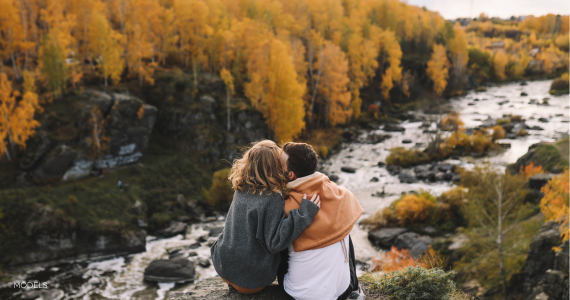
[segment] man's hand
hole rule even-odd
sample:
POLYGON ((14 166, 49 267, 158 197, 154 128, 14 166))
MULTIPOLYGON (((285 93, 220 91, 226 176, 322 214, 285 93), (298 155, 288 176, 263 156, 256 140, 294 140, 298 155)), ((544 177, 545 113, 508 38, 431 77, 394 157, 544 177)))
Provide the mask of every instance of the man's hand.
MULTIPOLYGON (((309 201, 313 202, 315 204, 320 208, 321 201, 320 200, 320 196, 317 195, 319 194, 314 194, 309 201)), ((303 199, 308 199, 306 194, 304 194, 303 199)))

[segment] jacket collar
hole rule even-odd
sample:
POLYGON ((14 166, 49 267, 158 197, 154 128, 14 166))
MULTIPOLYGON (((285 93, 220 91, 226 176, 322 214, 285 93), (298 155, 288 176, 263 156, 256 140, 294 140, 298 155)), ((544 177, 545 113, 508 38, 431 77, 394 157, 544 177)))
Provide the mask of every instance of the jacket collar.
POLYGON ((322 175, 322 173, 318 172, 313 173, 313 174, 302 177, 288 183, 287 182, 286 188, 290 190, 292 190, 304 183, 317 177, 322 175))

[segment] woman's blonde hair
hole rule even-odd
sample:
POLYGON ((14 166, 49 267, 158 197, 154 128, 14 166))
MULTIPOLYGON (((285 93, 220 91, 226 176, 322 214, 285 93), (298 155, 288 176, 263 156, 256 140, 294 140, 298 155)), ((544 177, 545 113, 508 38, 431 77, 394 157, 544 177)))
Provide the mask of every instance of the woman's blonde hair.
POLYGON ((233 163, 229 178, 232 183, 232 189, 242 191, 249 188, 253 189, 254 194, 259 191, 261 193, 265 191, 270 192, 284 193, 286 189, 287 179, 284 171, 281 165, 280 158, 282 150, 279 146, 272 141, 268 140, 263 140, 256 143, 244 153, 242 159, 236 159, 233 163))

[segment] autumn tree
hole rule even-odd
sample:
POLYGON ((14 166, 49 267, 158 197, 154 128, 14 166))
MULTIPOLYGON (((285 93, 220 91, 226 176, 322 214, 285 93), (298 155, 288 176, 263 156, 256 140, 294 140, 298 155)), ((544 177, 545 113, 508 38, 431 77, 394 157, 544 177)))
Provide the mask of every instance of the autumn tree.
POLYGON ((541 210, 544 214, 546 218, 546 221, 554 221, 560 223, 559 229, 564 241, 568 240, 570 232, 569 225, 569 170, 567 167, 563 174, 557 177, 552 178, 541 190, 544 195, 540 204, 541 210))
POLYGON ((456 23, 454 29, 454 39, 450 40, 449 44, 449 48, 451 55, 452 66, 454 72, 455 78, 459 79, 463 77, 466 70, 467 65, 469 58, 467 47, 468 46, 466 37, 464 29, 460 27, 459 23, 456 23))
POLYGON ((2 60, 10 60, 12 65, 15 77, 19 78, 20 74, 17 57, 19 52, 25 45, 25 34, 20 19, 20 12, 13 0, 0 0, 0 7, 2 8, 0 11, 0 70, 4 73, 2 60))
POLYGON ((350 107, 351 95, 348 89, 349 80, 348 75, 348 62, 340 47, 329 41, 319 55, 320 72, 322 75, 318 77, 319 85, 319 96, 324 103, 325 108, 325 124, 335 125, 345 123, 350 117, 352 113, 350 107))
POLYGON ((226 97, 227 103, 226 101, 227 111, 227 129, 229 132, 230 128, 230 124, 231 104, 231 95, 235 94, 234 87, 233 77, 231 74, 228 70, 224 68, 220 73, 220 75, 226 87, 226 97))
POLYGON ((0 155, 5 153, 9 161, 14 160, 16 153, 16 145, 25 149, 26 142, 35 132, 35 128, 39 126, 39 122, 34 119, 34 114, 38 105, 37 96, 31 91, 26 91, 21 101, 16 101, 16 97, 20 96, 20 92, 12 90, 12 84, 4 73, 0 73, 0 155))
POLYGON ((299 83, 292 59, 283 43, 277 39, 263 42, 251 55, 248 64, 248 69, 251 79, 245 86, 245 92, 254 107, 262 113, 271 131, 277 141, 288 141, 298 136, 305 126, 304 118, 305 112, 302 98, 305 93, 305 86, 299 83))
POLYGON ((447 58, 446 53, 445 47, 441 45, 435 44, 432 51, 431 57, 427 64, 428 66, 426 72, 429 78, 433 81, 434 85, 434 91, 436 95, 440 96, 446 88, 447 84, 447 80, 449 75, 448 70, 450 64, 447 58))
POLYGON ((197 82, 198 72, 201 67, 207 64, 208 57, 205 52, 209 35, 213 34, 213 30, 208 22, 209 10, 205 2, 201 0, 174 0, 174 10, 176 18, 176 26, 179 38, 179 59, 187 66, 191 63, 194 79, 194 89, 197 90, 197 82))
POLYGON ((101 14, 97 13, 92 16, 91 21, 89 35, 90 44, 89 45, 89 51, 94 54, 100 57, 98 69, 104 79, 106 91, 109 77, 115 83, 120 82, 120 77, 124 67, 124 60, 122 57, 123 49, 123 36, 118 32, 112 29, 106 18, 101 14))
POLYGON ((501 81, 505 79, 506 78, 505 73, 505 68, 508 62, 508 59, 504 53, 500 51, 499 51, 495 54, 493 62, 493 71, 496 78, 501 81))

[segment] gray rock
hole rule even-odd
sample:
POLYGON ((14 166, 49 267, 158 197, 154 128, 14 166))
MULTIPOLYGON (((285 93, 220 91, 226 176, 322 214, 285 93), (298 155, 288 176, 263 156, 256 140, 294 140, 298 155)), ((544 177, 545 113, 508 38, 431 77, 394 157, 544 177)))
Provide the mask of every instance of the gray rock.
POLYGON ((435 228, 431 226, 427 226, 421 231, 424 233, 430 236, 436 236, 440 234, 440 232, 435 228))
POLYGON ((213 227, 215 228, 211 228, 209 232, 209 237, 218 237, 220 233, 224 230, 224 227, 213 227))
POLYGON ((137 223, 138 227, 143 228, 147 228, 148 226, 148 225, 145 221, 141 219, 137 219, 137 223))
POLYGON ((401 142, 404 144, 411 144, 412 142, 412 140, 406 139, 405 139, 401 142))
POLYGON ((375 245, 385 248, 390 248, 393 244, 398 235, 402 234, 407 232, 407 229, 403 228, 384 228, 378 230, 370 231, 368 234, 368 239, 375 245))
POLYGON ((186 232, 187 224, 180 222, 179 222, 174 221, 170 223, 170 226, 164 229, 159 232, 161 236, 169 237, 174 236, 179 234, 183 234, 186 232))
POLYGON ((524 92, 521 92, 520 96, 528 96, 528 94, 524 92))
POLYGON ((378 182, 379 180, 379 178, 378 177, 374 177, 369 181, 372 182, 378 182))
POLYGON ((397 236, 397 237, 394 241, 394 247, 401 249, 409 249, 412 257, 416 258, 420 256, 424 251, 428 249, 428 246, 432 244, 433 240, 431 237, 418 235, 417 233, 411 232, 407 232, 397 236))
POLYGON ((538 174, 530 177, 529 180, 528 184, 529 188, 537 190, 540 190, 548 181, 554 177, 556 177, 556 175, 548 173, 544 173, 542 174, 538 174))
POLYGON ((384 162, 378 162, 377 166, 378 164, 378 167, 385 167, 386 165, 386 163, 384 162))
POLYGON ((137 215, 141 215, 143 212, 143 206, 141 201, 140 200, 136 200, 134 204, 131 206, 131 210, 137 215))
POLYGON ((390 135, 381 135, 372 133, 368 135, 366 139, 366 143, 371 144, 377 144, 382 142, 387 139, 391 137, 390 135))
POLYGON ((400 166, 392 165, 388 165, 387 164, 386 169, 390 174, 394 176, 395 175, 399 174, 401 170, 401 168, 400 166))
POLYGON ((182 257, 178 257, 168 260, 156 260, 150 263, 144 272, 144 280, 148 281, 163 282, 185 282, 193 280, 195 276, 195 268, 193 263, 186 258, 182 257))
POLYGON ((399 179, 401 183, 417 183, 418 181, 418 180, 415 176, 408 172, 400 172, 398 176, 399 179))
POLYGON ((456 167, 456 165, 452 164, 442 164, 438 166, 438 170, 442 172, 447 172, 449 171, 454 172, 456 167))
POLYGON ((350 173, 356 173, 356 168, 350 167, 341 167, 341 171, 343 172, 350 173))
POLYGON ((553 167, 550 173, 555 174, 559 174, 563 173, 564 169, 562 167, 558 166, 554 167, 553 167))
POLYGON ((78 155, 78 151, 75 150, 68 146, 64 145, 60 145, 49 152, 44 158, 38 167, 34 170, 34 176, 36 179, 51 178, 61 178, 73 165, 75 160, 78 155))
POLYGON ((204 95, 200 97, 200 101, 204 108, 207 113, 213 113, 215 108, 217 107, 217 104, 215 100, 212 96, 208 95, 204 95))
POLYGON ((404 132, 405 130, 405 128, 399 126, 394 124, 386 124, 383 129, 384 131, 389 132, 404 132))
POLYGON ((53 142, 48 138, 48 134, 43 130, 37 130, 35 134, 31 138, 26 141, 26 148, 22 152, 22 157, 20 160, 20 165, 21 169, 26 170, 32 169, 40 160, 53 146, 53 142))
POLYGON ((543 123, 547 123, 550 121, 548 119, 544 118, 539 118, 538 121, 543 123))
POLYGON ((329 178, 329 180, 333 182, 337 182, 339 179, 340 178, 336 175, 330 175, 329 178))
POLYGON ((444 181, 446 176, 446 173, 440 172, 439 172, 435 174, 435 181, 444 181))
POLYGON ((211 263, 209 259, 199 258, 197 260, 198 265, 204 268, 210 267, 211 263))

